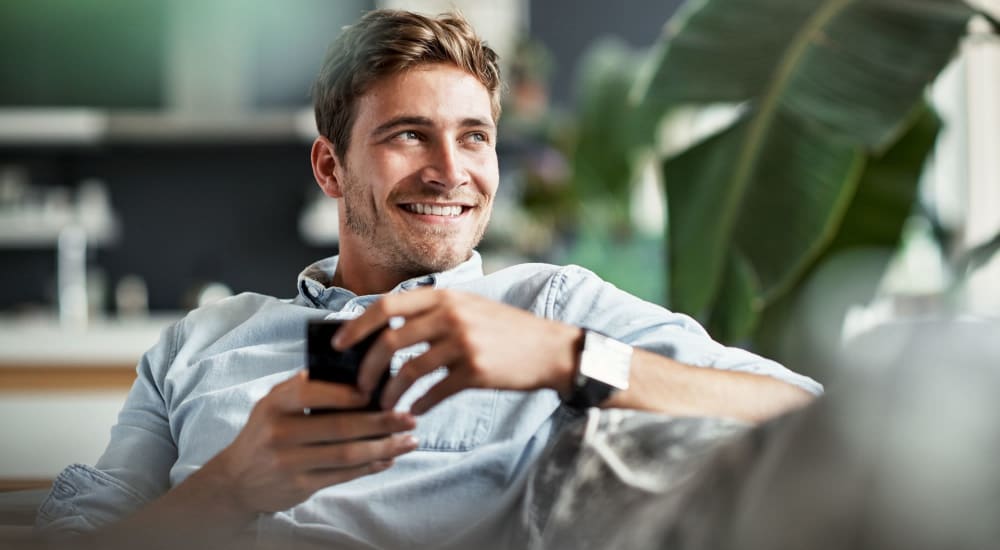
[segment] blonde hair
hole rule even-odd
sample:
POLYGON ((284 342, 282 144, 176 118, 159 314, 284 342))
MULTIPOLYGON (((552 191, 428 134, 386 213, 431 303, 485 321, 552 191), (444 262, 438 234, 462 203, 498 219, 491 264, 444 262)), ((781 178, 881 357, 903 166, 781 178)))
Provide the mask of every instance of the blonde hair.
POLYGON ((379 79, 423 64, 450 63, 475 76, 490 94, 492 115, 495 123, 499 118, 501 82, 497 54, 477 36, 466 19, 459 13, 443 14, 435 18, 398 10, 374 10, 364 15, 356 24, 346 27, 329 48, 318 76, 312 87, 315 116, 319 132, 333 143, 337 155, 344 160, 350 141, 350 134, 356 115, 356 101, 379 79))

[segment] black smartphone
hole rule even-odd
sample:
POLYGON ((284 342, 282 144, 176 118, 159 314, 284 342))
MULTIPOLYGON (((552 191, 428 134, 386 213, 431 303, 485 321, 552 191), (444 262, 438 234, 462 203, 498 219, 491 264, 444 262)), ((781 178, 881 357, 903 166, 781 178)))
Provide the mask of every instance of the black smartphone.
MULTIPOLYGON (((356 386, 362 359, 387 325, 375 331, 360 342, 343 351, 336 351, 331 344, 332 338, 344 321, 336 320, 310 320, 307 325, 306 346, 306 361, 309 379, 320 380, 356 386)), ((381 411, 380 401, 383 390, 391 375, 388 365, 385 371, 374 391, 367 406, 353 409, 324 409, 311 412, 381 411)))

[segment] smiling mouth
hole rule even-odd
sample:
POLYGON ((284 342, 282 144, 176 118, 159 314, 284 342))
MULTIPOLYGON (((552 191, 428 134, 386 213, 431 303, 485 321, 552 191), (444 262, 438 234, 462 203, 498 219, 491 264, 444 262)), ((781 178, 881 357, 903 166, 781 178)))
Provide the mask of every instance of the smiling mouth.
POLYGON ((420 203, 401 204, 403 209, 409 212, 422 215, 431 215, 451 218, 458 217, 471 208, 470 206, 456 205, 424 204, 420 203))

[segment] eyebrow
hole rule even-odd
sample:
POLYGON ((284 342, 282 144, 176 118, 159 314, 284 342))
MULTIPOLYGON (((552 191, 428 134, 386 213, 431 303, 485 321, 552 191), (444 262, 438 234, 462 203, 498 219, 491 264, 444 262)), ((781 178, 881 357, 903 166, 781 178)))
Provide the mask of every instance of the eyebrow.
MULTIPOLYGON (((406 126, 429 127, 435 126, 433 122, 430 118, 419 116, 409 116, 405 115, 393 118, 383 123, 374 129, 371 133, 372 136, 379 136, 389 132, 397 128, 406 126)), ((493 129, 494 125, 491 120, 472 117, 463 119, 460 123, 460 127, 467 128, 484 128, 493 129)))

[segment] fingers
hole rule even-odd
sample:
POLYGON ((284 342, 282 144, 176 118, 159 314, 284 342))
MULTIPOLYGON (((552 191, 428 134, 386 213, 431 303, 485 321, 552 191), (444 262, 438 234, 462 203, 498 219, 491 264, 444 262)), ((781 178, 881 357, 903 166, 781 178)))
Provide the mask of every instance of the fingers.
POLYGON ((459 357, 455 349, 446 345, 432 345, 426 352, 412 359, 404 364, 396 375, 390 379, 383 392, 380 404, 383 409, 392 409, 407 390, 420 378, 432 372, 442 366, 448 366, 453 369, 448 378, 454 378, 458 365, 454 364, 459 357))
POLYGON ((449 375, 435 385, 411 406, 410 410, 413 414, 418 415, 424 414, 433 407, 452 395, 466 388, 467 384, 456 376, 449 375))
POLYGON ((288 466, 296 470, 309 470, 339 468, 351 468, 381 461, 390 461, 398 456, 415 450, 419 441, 413 436, 408 434, 399 434, 391 436, 370 440, 362 440, 340 443, 297 447, 288 451, 284 459, 288 461, 288 466))
POLYGON ((275 443, 280 446, 302 445, 354 440, 364 438, 378 437, 416 429, 416 419, 410 414, 390 411, 378 413, 363 412, 351 413, 339 413, 292 417, 285 418, 277 428, 274 437, 275 443))
POLYGON ((329 408, 356 408, 366 406, 369 398, 363 393, 352 386, 308 379, 308 373, 304 370, 297 373, 289 379, 275 386, 261 402, 265 407, 272 407, 280 412, 299 414, 306 408, 314 409, 329 408))
POLYGON ((441 292, 433 289, 418 289, 405 293, 386 295, 373 304, 360 316, 344 324, 337 332, 333 341, 334 347, 341 351, 353 345, 378 328, 389 323, 390 318, 399 316, 407 318, 433 308, 438 302, 441 292))
POLYGON ((358 379, 358 388, 365 393, 369 393, 375 388, 385 369, 389 367, 393 354, 399 350, 423 342, 429 343, 433 346, 440 337, 446 326, 440 320, 440 315, 431 314, 414 318, 398 329, 389 329, 383 332, 370 349, 363 359, 358 379))
POLYGON ((412 415, 392 412, 376 413, 348 412, 319 415, 305 415, 302 408, 325 408, 365 405, 368 400, 351 387, 307 379, 304 370, 274 387, 254 408, 247 422, 233 442, 209 462, 225 472, 224 484, 249 511, 272 511, 285 509, 305 500, 310 494, 323 487, 388 469, 395 458, 416 448, 417 440, 404 432, 415 429, 416 423, 412 415))
POLYGON ((393 458, 382 459, 351 467, 326 468, 316 469, 304 472, 295 477, 294 483, 300 488, 304 495, 303 499, 317 491, 326 487, 350 481, 357 478, 378 473, 386 470, 394 464, 393 458))

